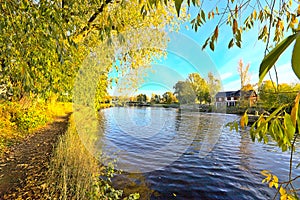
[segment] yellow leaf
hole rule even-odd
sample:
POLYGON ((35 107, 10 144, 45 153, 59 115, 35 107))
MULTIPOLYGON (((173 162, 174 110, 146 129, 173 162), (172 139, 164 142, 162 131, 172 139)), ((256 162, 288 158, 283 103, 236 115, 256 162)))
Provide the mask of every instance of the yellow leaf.
POLYGON ((282 187, 281 186, 279 192, 281 196, 286 194, 286 190, 282 187))
POLYGON ((253 18, 256 19, 257 17, 257 13, 255 9, 253 12, 253 18))
POLYGON ((218 38, 219 30, 217 25, 214 32, 215 38, 218 38))
POLYGON ((288 194, 287 195, 287 199, 290 200, 296 200, 298 199, 293 196, 288 194))
POLYGON ((284 30, 284 22, 281 20, 279 20, 278 23, 278 27, 282 30, 284 30))
POLYGON ((280 199, 281 200, 287 200, 287 194, 285 194, 281 196, 280 199))
POLYGON ((278 188, 278 183, 275 183, 274 181, 274 186, 277 190, 278 188))
POLYGON ((233 21, 232 31, 233 29, 233 34, 235 34, 236 33, 238 28, 238 24, 235 18, 233 21))
POLYGON ((262 169, 261 174, 265 176, 269 176, 270 172, 267 170, 263 170, 262 169))
POLYGON ((296 97, 295 102, 295 104, 292 109, 291 114, 291 119, 293 123, 294 127, 296 127, 296 123, 298 116, 297 112, 298 113, 300 98, 300 91, 296 97))
POLYGON ((272 175, 270 173, 266 179, 267 179, 267 182, 270 182, 272 175))
POLYGON ((262 183, 265 183, 267 180, 267 178, 266 178, 262 180, 262 183))
POLYGON ((276 183, 278 183, 278 177, 274 175, 273 176, 273 181, 276 183))
POLYGON ((244 129, 245 125, 245 116, 242 116, 240 120, 240 124, 243 129, 244 129))
POLYGON ((290 25, 293 29, 294 28, 298 22, 298 20, 295 15, 292 15, 292 17, 290 25))
POLYGON ((239 10, 236 4, 235 11, 235 16, 237 17, 238 16, 238 12, 239 10))

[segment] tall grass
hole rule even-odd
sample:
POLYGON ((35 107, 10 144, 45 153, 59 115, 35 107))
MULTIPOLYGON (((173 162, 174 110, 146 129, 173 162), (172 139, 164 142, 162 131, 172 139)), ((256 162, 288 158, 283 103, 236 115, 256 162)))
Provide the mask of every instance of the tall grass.
MULTIPOLYGON (((47 183, 46 191, 48 199, 121 199, 123 192, 120 190, 116 190, 110 186, 110 178, 114 171, 112 166, 103 167, 97 159, 90 153, 92 146, 87 150, 81 141, 85 139, 80 137, 79 136, 76 131, 73 114, 70 118, 69 127, 67 133, 62 136, 59 141, 50 164, 47 183)), ((137 199, 140 195, 134 194, 124 199, 137 199)))

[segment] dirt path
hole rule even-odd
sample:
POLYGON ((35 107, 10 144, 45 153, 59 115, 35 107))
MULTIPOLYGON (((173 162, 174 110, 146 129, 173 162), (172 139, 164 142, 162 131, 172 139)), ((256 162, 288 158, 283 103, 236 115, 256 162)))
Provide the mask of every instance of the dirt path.
POLYGON ((25 198, 34 199, 39 199, 42 190, 45 185, 45 175, 48 168, 51 155, 53 151, 53 148, 57 141, 59 136, 66 132, 68 124, 68 116, 56 118, 54 122, 41 129, 37 130, 35 134, 27 138, 19 144, 12 147, 9 152, 4 157, 0 159, 0 199, 27 199, 25 198))

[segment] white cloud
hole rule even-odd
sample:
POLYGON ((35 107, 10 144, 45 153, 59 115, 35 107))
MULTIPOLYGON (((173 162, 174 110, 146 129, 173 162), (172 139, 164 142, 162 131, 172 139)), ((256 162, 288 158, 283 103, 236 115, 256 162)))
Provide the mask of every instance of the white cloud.
POLYGON ((227 79, 233 75, 231 72, 227 72, 220 75, 220 76, 223 81, 226 79, 227 79))
POLYGON ((223 85, 223 90, 226 91, 230 91, 239 90, 240 88, 240 80, 234 80, 236 81, 232 81, 227 83, 223 85))
MULTIPOLYGON (((278 66, 276 66, 278 78, 279 85, 281 83, 299 83, 299 79, 296 76, 293 71, 290 63, 286 63, 278 66)), ((271 76, 273 81, 276 82, 276 75, 274 69, 272 68, 270 72, 271 72, 271 76)), ((252 76, 252 83, 254 83, 258 82, 258 77, 259 77, 258 73, 252 76)), ((265 80, 270 80, 270 77, 268 73, 264 79, 265 80)))

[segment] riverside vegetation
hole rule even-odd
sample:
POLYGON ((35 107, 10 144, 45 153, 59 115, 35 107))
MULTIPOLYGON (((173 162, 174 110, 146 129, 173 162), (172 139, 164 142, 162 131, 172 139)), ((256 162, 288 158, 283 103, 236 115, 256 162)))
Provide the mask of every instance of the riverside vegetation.
POLYGON ((91 153, 93 145, 86 147, 81 141, 87 138, 80 138, 76 130, 75 124, 73 116, 70 117, 68 132, 60 138, 51 161, 49 169, 46 190, 46 197, 51 199, 55 198, 64 199, 121 199, 139 199, 139 193, 132 194, 124 198, 122 190, 115 190, 111 185, 111 178, 116 173, 112 163, 108 166, 103 166, 91 153))

